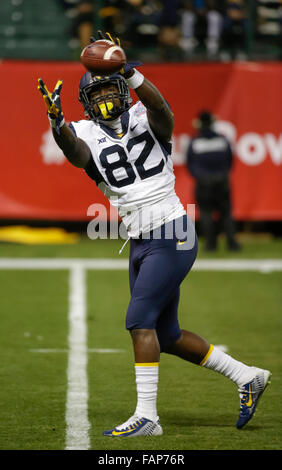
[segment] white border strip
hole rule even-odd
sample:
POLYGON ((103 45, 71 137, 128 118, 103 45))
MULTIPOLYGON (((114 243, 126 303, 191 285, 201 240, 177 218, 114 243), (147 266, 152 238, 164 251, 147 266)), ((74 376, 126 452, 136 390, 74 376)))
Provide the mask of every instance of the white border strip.
MULTIPOLYGON (((128 259, 92 258, 94 259, 74 258, 0 258, 0 269, 22 269, 26 270, 33 269, 41 269, 45 270, 50 269, 73 269, 80 268, 92 270, 128 270, 128 259)), ((256 271, 263 272, 282 271, 282 259, 231 259, 200 259, 195 262, 192 270, 203 271, 256 271)))
POLYGON ((68 369, 67 373, 68 385, 66 405, 66 450, 88 450, 90 447, 90 440, 89 435, 90 423, 88 419, 88 390, 87 367, 87 328, 86 321, 85 270, 81 267, 75 267, 70 270, 69 313, 69 346, 68 369))

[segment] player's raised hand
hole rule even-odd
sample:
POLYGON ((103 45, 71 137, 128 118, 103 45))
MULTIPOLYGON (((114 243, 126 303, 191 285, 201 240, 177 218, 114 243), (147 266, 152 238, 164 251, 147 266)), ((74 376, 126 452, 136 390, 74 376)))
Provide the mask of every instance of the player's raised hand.
MULTIPOLYGON (((97 30, 98 39, 96 39, 93 35, 90 39, 91 44, 92 43, 96 42, 96 40, 106 40, 110 41, 115 45, 121 47, 121 42, 119 38, 118 37, 114 37, 108 32, 103 33, 101 30, 97 30)), ((118 72, 126 78, 128 78, 132 73, 133 68, 137 67, 142 65, 142 62, 138 61, 134 62, 127 62, 122 69, 118 72)))
POLYGON ((60 127, 65 123, 64 116, 61 106, 61 102, 60 95, 63 83, 62 80, 58 80, 56 85, 52 93, 48 90, 45 84, 40 77, 38 80, 38 88, 43 98, 46 105, 47 109, 48 116, 52 127, 55 128, 57 133, 60 134, 60 127))
MULTIPOLYGON (((104 33, 100 30, 97 31, 98 38, 97 40, 106 40, 110 41, 114 44, 120 47, 121 47, 120 39, 116 37, 115 38, 111 36, 111 34, 107 32, 105 33, 104 33)), ((90 39, 91 44, 92 43, 96 41, 96 38, 93 35, 90 39)))

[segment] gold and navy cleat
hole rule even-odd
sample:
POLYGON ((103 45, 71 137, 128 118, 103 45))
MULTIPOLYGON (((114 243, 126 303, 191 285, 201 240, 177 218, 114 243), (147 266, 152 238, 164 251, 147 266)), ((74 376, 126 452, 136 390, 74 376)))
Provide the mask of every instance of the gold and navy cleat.
POLYGON ((103 434, 104 436, 117 437, 126 437, 149 436, 155 436, 164 434, 163 433, 158 416, 154 422, 146 418, 133 415, 130 419, 123 424, 118 426, 111 430, 104 431, 103 434))
POLYGON ((271 375, 270 371, 261 369, 257 369, 257 373, 253 380, 247 383, 241 388, 238 389, 240 400, 240 411, 238 420, 236 426, 238 429, 242 429, 250 420, 254 415, 258 402, 258 401, 265 390, 268 384, 270 384, 270 379, 271 375))

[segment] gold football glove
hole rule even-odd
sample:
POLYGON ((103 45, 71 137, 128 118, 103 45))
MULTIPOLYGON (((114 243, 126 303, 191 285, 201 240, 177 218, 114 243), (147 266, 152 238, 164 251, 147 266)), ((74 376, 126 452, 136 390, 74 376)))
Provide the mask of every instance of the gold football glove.
POLYGON ((52 127, 55 128, 57 133, 60 134, 60 128, 64 124, 65 120, 64 119, 64 115, 62 111, 61 104, 60 95, 63 83, 62 80, 58 80, 56 85, 52 93, 48 90, 45 84, 40 77, 37 82, 39 83, 38 88, 43 98, 47 108, 47 113, 52 127))

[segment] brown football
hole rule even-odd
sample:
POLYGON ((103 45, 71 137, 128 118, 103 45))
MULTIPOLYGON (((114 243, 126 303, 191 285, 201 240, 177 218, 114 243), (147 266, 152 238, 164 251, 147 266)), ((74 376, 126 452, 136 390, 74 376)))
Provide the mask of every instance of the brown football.
POLYGON ((84 48, 81 53, 81 61, 85 68, 89 71, 98 75, 109 75, 120 70, 124 66, 126 62, 126 57, 125 53, 122 48, 118 46, 112 42, 108 40, 98 40, 84 48))

